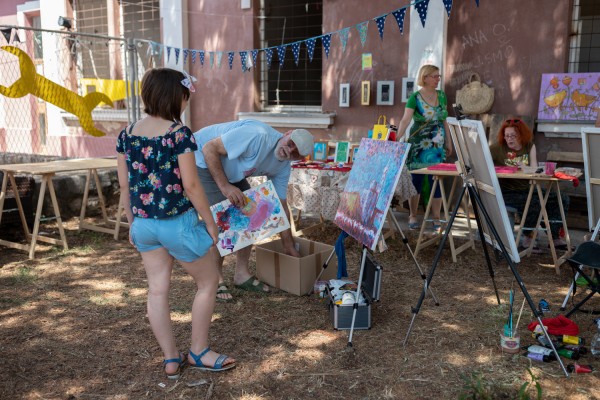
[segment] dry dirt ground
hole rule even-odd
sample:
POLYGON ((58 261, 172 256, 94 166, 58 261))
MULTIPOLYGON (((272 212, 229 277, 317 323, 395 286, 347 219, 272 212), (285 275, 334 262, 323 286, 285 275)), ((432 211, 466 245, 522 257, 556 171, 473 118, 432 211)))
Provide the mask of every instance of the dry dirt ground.
MULTIPOLYGON (((402 343, 423 285, 410 256, 398 239, 388 241, 389 250, 374 255, 384 268, 381 301, 373 306, 373 329, 354 332, 352 349, 347 346, 348 332, 332 330, 326 305, 315 297, 298 297, 278 290, 266 296, 233 290, 235 302, 216 305, 210 339, 215 348, 237 358, 238 367, 220 374, 187 370, 178 382, 165 380, 160 352, 145 316, 146 282, 140 256, 128 242, 124 232, 118 242, 107 235, 89 231, 77 232, 77 220, 68 220, 69 251, 43 245, 35 260, 28 260, 25 253, 0 246, 0 398, 5 399, 451 399, 463 398, 494 399, 537 398, 536 382, 544 399, 600 399, 600 382, 598 372, 565 378, 557 362, 539 363, 520 355, 502 354, 499 343, 499 331, 506 318, 509 288, 517 290, 515 305, 520 308, 523 297, 507 264, 494 262, 496 281, 503 304, 498 306, 480 245, 460 255, 458 263, 451 263, 449 251, 445 250, 431 284, 441 306, 435 306, 429 297, 423 303, 406 346, 402 343), (525 392, 519 398, 519 389, 525 384, 525 392)), ((564 266, 560 277, 554 271, 549 254, 524 259, 517 267, 535 303, 545 297, 556 316, 567 289, 570 273, 564 266)), ((190 330, 190 309, 194 292, 193 281, 177 268, 172 279, 171 309, 180 350, 188 349, 190 330)), ((357 278, 360 246, 349 237, 346 241, 350 277, 357 278)), ((340 231, 330 223, 325 230, 309 234, 308 238, 333 245, 340 231)), ((577 312, 573 317, 586 340, 593 336, 592 315, 577 312)), ((526 305, 518 330, 524 345, 535 343, 526 328, 533 315, 526 305)), ((431 268, 435 248, 428 248, 417 257, 425 272, 431 268)), ((600 369, 600 360, 589 355, 578 361, 600 369)), ((227 279, 231 282, 233 258, 227 258, 227 279)), ((19 229, 1 231, 0 236, 16 236, 19 229)), ((416 238, 412 232, 405 232, 413 246, 416 238)), ((600 309, 600 300, 594 299, 590 308, 600 309)), ((55 228, 47 224, 42 230, 52 233, 55 228)))

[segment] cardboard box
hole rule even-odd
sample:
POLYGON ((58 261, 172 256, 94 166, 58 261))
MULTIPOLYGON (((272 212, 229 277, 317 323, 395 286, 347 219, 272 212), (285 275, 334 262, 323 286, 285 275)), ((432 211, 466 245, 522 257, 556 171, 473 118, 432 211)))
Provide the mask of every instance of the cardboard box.
MULTIPOLYGON (((296 295, 305 295, 312 291, 313 285, 317 277, 321 272, 323 265, 334 250, 332 246, 298 237, 293 238, 299 244, 301 257, 297 258, 285 254, 281 240, 278 240, 256 245, 256 273, 258 279, 272 286, 296 295)), ((337 273, 337 258, 334 254, 319 280, 327 280, 335 278, 337 273)))

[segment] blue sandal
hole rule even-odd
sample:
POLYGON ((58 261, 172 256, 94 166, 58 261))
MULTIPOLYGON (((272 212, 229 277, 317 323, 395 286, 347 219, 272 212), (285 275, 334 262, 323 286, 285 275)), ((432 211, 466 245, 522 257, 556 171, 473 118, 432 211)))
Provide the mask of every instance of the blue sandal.
POLYGON ((408 226, 410 230, 418 230, 420 226, 418 222, 409 223, 411 222, 409 222, 408 226))
POLYGON ((235 362, 224 365, 222 364, 230 357, 221 353, 217 359, 213 367, 207 366, 201 362, 201 358, 205 355, 211 350, 208 346, 207 348, 198 355, 194 354, 190 349, 189 354, 192 358, 196 364, 190 364, 190 368, 193 368, 205 371, 218 372, 225 371, 235 367, 236 363, 235 362))
POLYGON ((165 366, 170 363, 175 363, 179 364, 177 369, 174 373, 170 374, 165 372, 167 376, 168 379, 170 379, 174 380, 179 379, 183 370, 187 364, 187 357, 183 354, 181 352, 178 358, 167 359, 163 361, 163 365, 165 366))

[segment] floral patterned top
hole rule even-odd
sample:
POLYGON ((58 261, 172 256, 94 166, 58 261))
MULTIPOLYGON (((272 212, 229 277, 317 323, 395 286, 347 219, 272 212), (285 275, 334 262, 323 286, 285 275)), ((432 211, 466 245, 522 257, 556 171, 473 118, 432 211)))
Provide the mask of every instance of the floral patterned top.
POLYGON ((150 138, 141 136, 130 135, 134 124, 129 127, 129 134, 125 128, 118 136, 116 148, 117 152, 125 155, 128 168, 128 177, 130 189, 130 200, 134 217, 160 219, 169 218, 187 211, 193 206, 183 190, 177 155, 197 151, 197 144, 191 131, 186 125, 173 132, 178 123, 174 123, 164 135, 150 138))
POLYGON ((407 141, 411 146, 406 163, 409 170, 417 169, 444 162, 446 158, 444 122, 448 116, 447 107, 447 99, 443 91, 437 90, 436 92, 438 97, 437 106, 432 106, 426 102, 418 91, 414 92, 410 97, 405 107, 414 109, 413 119, 414 123, 410 130, 410 135, 407 141))

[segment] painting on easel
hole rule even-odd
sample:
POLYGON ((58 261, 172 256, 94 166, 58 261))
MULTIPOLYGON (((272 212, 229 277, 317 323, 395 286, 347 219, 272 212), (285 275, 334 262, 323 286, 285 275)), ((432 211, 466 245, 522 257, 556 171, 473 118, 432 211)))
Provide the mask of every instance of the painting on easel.
POLYGON ((356 158, 344 190, 340 196, 340 201, 334 221, 339 227, 368 248, 374 250, 377 244, 394 192, 402 171, 410 145, 405 143, 367 139, 363 138, 360 143, 359 152, 360 156, 356 158))

